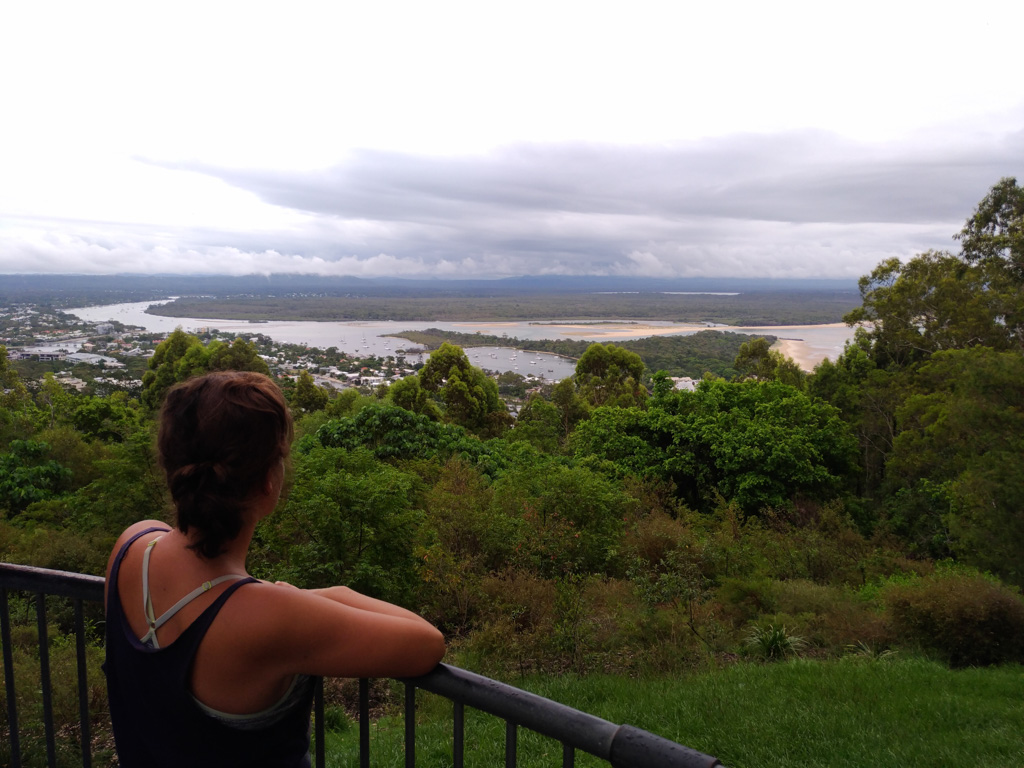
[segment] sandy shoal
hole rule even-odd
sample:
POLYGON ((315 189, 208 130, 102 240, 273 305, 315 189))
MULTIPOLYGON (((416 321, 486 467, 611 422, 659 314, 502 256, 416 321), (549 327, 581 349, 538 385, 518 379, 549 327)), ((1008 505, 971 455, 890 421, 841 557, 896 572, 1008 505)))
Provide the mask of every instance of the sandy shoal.
MULTIPOLYGON (((684 331, 717 330, 729 330, 724 327, 710 328, 702 324, 679 324, 670 326, 658 325, 648 325, 640 323, 616 324, 617 323, 574 324, 570 323, 558 324, 545 323, 542 327, 554 330, 572 331, 573 336, 580 336, 602 338, 627 334, 634 334, 638 337, 659 335, 674 334, 684 331)), ((520 322, 483 322, 479 323, 455 323, 451 325, 461 325, 482 333, 490 329, 499 329, 504 327, 520 325, 520 322)))
POLYGON ((779 339, 771 348, 786 357, 793 359, 801 369, 808 372, 813 371, 814 367, 828 357, 827 353, 813 349, 804 341, 787 339, 779 339))
POLYGON ((636 333, 638 337, 677 334, 681 331, 723 330, 719 328, 712 329, 702 325, 696 325, 680 324, 668 327, 662 325, 626 324, 622 325, 604 324, 598 325, 576 324, 546 326, 553 328, 571 330, 574 336, 581 336, 597 338, 604 338, 636 333))

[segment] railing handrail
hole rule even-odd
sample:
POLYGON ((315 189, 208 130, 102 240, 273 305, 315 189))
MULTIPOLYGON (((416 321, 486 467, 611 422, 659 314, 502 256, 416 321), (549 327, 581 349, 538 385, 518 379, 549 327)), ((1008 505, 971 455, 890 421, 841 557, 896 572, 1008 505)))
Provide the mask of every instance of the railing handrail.
POLYGON ((417 687, 472 707, 564 743, 568 743, 615 765, 656 765, 668 768, 711 768, 720 763, 717 759, 633 726, 619 725, 544 697, 454 666, 440 663, 435 669, 421 677, 408 680, 417 687))
POLYGON ((0 588, 37 592, 60 596, 100 602, 104 600, 104 591, 105 581, 103 577, 25 565, 0 562, 0 588))
MULTIPOLYGON (((460 708, 465 705, 505 720, 508 728, 522 727, 561 742, 567 750, 580 749, 607 761, 617 768, 649 768, 655 766, 670 768, 711 768, 721 765, 717 759, 633 726, 615 724, 596 716, 484 676, 442 663, 425 676, 405 680, 408 689, 412 686, 451 700, 460 708)), ((105 578, 78 573, 0 562, 0 599, 4 625, 4 672, 8 687, 8 705, 13 706, 13 698, 6 598, 7 591, 14 590, 71 598, 76 601, 103 601, 105 578)), ((17 740, 15 713, 11 713, 12 737, 17 740)), ((322 712, 318 711, 317 733, 322 736, 322 712)), ((41 637, 45 637, 45 617, 40 611, 41 637)), ((318 742, 318 764, 322 764, 322 737, 318 742)), ((361 699, 366 695, 365 680, 360 685, 361 699)), ((361 723, 362 739, 368 736, 365 723, 361 723)), ((84 647, 79 652, 80 664, 84 664, 84 647)), ((362 755, 361 764, 367 764, 367 755, 362 755)), ((360 709, 365 714, 365 703, 361 700, 360 709)), ((86 752, 84 764, 90 763, 86 752)))

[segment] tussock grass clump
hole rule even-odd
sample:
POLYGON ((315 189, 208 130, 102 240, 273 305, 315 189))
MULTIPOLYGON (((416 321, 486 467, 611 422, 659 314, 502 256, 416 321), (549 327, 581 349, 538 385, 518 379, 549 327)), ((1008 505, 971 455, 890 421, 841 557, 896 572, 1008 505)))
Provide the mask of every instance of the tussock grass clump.
POLYGON ((797 656, 808 647, 808 642, 801 637, 789 633, 785 626, 776 626, 772 623, 765 626, 755 626, 749 631, 745 640, 745 646, 763 659, 771 661, 780 660, 792 656, 797 656))

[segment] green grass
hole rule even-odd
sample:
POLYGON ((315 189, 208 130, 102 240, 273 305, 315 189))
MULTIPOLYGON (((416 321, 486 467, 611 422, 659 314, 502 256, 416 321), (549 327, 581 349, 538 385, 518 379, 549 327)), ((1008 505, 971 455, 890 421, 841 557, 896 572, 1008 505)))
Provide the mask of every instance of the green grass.
MULTIPOLYGON (((611 676, 536 678, 509 682, 614 722, 629 723, 716 756, 732 768, 808 766, 851 767, 889 765, 931 767, 962 765, 1024 766, 1024 668, 1017 666, 953 671, 936 663, 916 659, 875 661, 850 659, 837 662, 792 661, 774 664, 741 664, 684 678, 635 680, 611 676)), ((416 765, 451 766, 450 704, 421 692, 416 765)), ((466 710, 466 765, 502 765, 505 726, 498 720, 466 710)), ((371 753, 374 766, 402 766, 402 725, 399 718, 384 718, 373 724, 371 753)), ((560 765, 559 744, 519 731, 519 766, 560 765)), ((329 734, 328 765, 356 765, 358 732, 354 725, 343 732, 329 734)), ((578 755, 579 767, 604 764, 578 755)))

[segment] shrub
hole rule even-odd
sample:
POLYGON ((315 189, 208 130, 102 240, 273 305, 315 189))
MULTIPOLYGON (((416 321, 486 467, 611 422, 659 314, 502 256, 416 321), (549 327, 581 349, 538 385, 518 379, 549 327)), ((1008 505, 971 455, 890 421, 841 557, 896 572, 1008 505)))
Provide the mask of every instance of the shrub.
POLYGON ((671 517, 661 510, 642 516, 623 534, 623 547, 629 555, 644 562, 649 567, 664 561, 669 554, 676 549, 690 547, 696 544, 696 538, 687 523, 683 520, 671 517))
POLYGON ((843 589, 820 584, 804 579, 796 579, 789 581, 776 582, 774 591, 777 606, 779 611, 790 613, 809 613, 820 615, 831 613, 845 600, 846 593, 843 589))
POLYGON ((991 579, 971 571, 946 567, 938 570, 933 574, 908 584, 893 584, 883 591, 882 598, 897 637, 937 654, 953 667, 981 666, 1013 661, 1024 661, 1024 602, 1015 591, 991 579))
POLYGON ((884 647, 888 642, 888 634, 885 621, 878 607, 859 598, 856 592, 843 587, 821 585, 807 580, 795 580, 776 583, 775 594, 779 613, 801 618, 798 627, 818 649, 827 649, 838 655, 845 646, 862 642, 875 646, 884 647))
POLYGON ((716 594, 722 605, 723 616, 729 619, 737 629, 764 614, 775 612, 777 604, 776 583, 765 577, 752 577, 750 578, 732 578, 724 579, 716 594))
POLYGON ((481 587, 484 597, 477 627, 465 641, 464 649, 484 674, 491 672, 497 675, 510 671, 522 674, 544 669, 550 660, 550 648, 555 618, 556 587, 553 580, 539 578, 531 574, 510 570, 500 574, 486 577, 482 580, 481 587))

